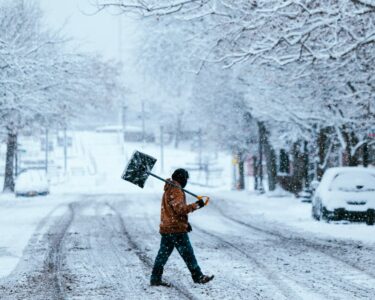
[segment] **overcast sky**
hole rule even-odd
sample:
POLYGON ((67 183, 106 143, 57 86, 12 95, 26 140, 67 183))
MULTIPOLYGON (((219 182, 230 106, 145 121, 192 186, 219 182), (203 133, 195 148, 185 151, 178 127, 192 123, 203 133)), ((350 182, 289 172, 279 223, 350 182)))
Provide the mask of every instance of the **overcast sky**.
POLYGON ((119 16, 111 15, 108 11, 103 11, 98 14, 91 16, 85 15, 85 13, 92 13, 94 9, 88 0, 39 0, 45 13, 45 18, 48 24, 54 28, 61 28, 65 23, 64 33, 77 39, 83 50, 100 53, 107 58, 119 58, 119 27, 121 21, 122 27, 122 59, 130 58, 134 42, 137 36, 137 28, 134 21, 125 16, 119 16))
MULTIPOLYGON (((135 44, 137 41, 139 27, 136 26, 136 21, 124 15, 112 15, 107 11, 103 11, 95 15, 86 15, 95 11, 91 5, 89 0, 38 0, 41 5, 47 25, 55 29, 59 29, 64 26, 63 33, 68 36, 74 38, 75 44, 79 44, 79 50, 87 51, 97 53, 102 55, 108 59, 121 59, 124 67, 123 72, 125 85, 130 92, 123 96, 123 101, 127 106, 138 97, 136 91, 144 91, 144 86, 142 86, 142 81, 136 67, 134 67, 135 59, 134 60, 136 48, 135 44), (119 42, 121 33, 122 40, 121 47, 119 42), (120 47, 122 50, 120 57, 120 47), (121 30, 119 29, 121 24, 121 30)), ((139 110, 138 105, 134 109, 139 110)))

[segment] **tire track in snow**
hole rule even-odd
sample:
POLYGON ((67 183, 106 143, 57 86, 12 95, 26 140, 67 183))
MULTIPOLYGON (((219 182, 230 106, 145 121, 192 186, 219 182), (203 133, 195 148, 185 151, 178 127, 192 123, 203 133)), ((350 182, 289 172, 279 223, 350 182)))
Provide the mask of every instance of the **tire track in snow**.
POLYGON ((65 235, 73 219, 72 205, 60 205, 51 211, 39 222, 34 233, 24 251, 24 254, 16 268, 10 275, 1 281, 0 289, 1 291, 1 299, 65 299, 64 289, 62 285, 62 277, 61 270, 63 253, 61 253, 65 235), (55 216, 56 211, 66 206, 68 210, 61 215, 55 216))
POLYGON ((209 232, 194 224, 194 228, 195 228, 204 234, 210 237, 215 239, 221 243, 226 245, 233 249, 237 252, 244 256, 251 261, 252 265, 255 265, 259 271, 264 277, 268 281, 289 300, 296 299, 302 299, 285 281, 281 280, 278 276, 268 269, 268 267, 260 262, 259 260, 234 244, 215 234, 209 232))
MULTIPOLYGON (((231 287, 238 291, 242 290, 243 291, 247 290, 247 296, 250 297, 250 293, 251 293, 251 299, 274 299, 274 294, 272 297, 268 297, 264 295, 264 290, 262 290, 262 287, 256 286, 249 287, 248 283, 242 283, 238 281, 231 280, 230 282, 226 281, 231 287), (250 287, 250 291, 249 290, 250 287)), ((155 226, 152 225, 150 219, 151 219, 149 214, 144 213, 145 218, 147 221, 147 225, 151 231, 155 229, 155 226)), ((205 238, 200 241, 205 244, 210 243, 214 248, 217 244, 214 241, 205 238)), ((206 236, 205 232, 203 234, 206 236)), ((196 227, 194 224, 194 228, 196 227)), ((269 280, 267 280, 268 284, 269 280)))
MULTIPOLYGON (((243 298, 246 293, 246 298, 253 299, 275 299, 275 294, 269 292, 270 286, 270 279, 265 279, 263 283, 259 284, 255 283, 251 280, 248 280, 249 276, 245 281, 241 276, 233 278, 226 276, 227 280, 221 283, 219 287, 221 289, 228 290, 232 290, 232 294, 230 296, 226 295, 231 298, 243 298), (237 293, 235 297, 233 293, 237 293)), ((154 219, 152 215, 150 215, 150 210, 145 210, 148 212, 142 212, 143 218, 140 218, 143 220, 142 225, 145 224, 150 232, 155 232, 155 227, 157 229, 158 223, 153 222, 152 224, 151 220, 154 219)), ((215 249, 218 244, 213 240, 217 239, 207 239, 206 234, 204 238, 200 242, 205 244, 207 249, 207 243, 212 245, 212 248, 215 249)), ((219 291, 215 290, 216 285, 209 288, 209 295, 215 299, 215 291, 221 297, 225 298, 220 290, 219 291)), ((284 295, 280 292, 277 296, 281 297, 284 295)), ((160 240, 155 237, 155 241, 160 242, 160 240)), ((259 276, 256 276, 255 280, 259 280, 259 276)), ((175 272, 179 272, 179 270, 175 268, 175 272)), ((284 299, 293 299, 289 297, 284 299)), ((218 280, 219 276, 215 279, 218 280)), ((143 225, 142 228, 146 228, 143 225)), ((271 286, 275 286, 272 283, 271 286)), ((202 232, 200 235, 203 236, 202 232)))
MULTIPOLYGON (((144 270, 134 251, 129 252, 130 247, 122 232, 119 220, 115 212, 102 200, 108 200, 108 195, 95 196, 84 196, 88 201, 77 202, 73 207, 74 213, 74 219, 66 235, 63 248, 64 260, 63 271, 71 276, 64 281, 65 277, 61 277, 64 290, 64 297, 70 299, 159 299, 158 289, 149 289, 142 274, 144 270)), ((184 298, 179 291, 171 289, 162 295, 163 299, 169 299, 184 298)), ((36 299, 55 299, 52 297, 44 296, 36 299)))
MULTIPOLYGON (((151 270, 153 266, 153 262, 151 258, 149 257, 143 252, 142 251, 139 246, 134 240, 126 228, 126 226, 123 218, 117 209, 112 206, 111 204, 107 203, 106 203, 115 213, 120 223, 122 233, 126 238, 130 246, 134 249, 136 254, 140 260, 145 266, 147 269, 151 270)), ((172 283, 172 288, 173 288, 178 291, 181 295, 187 299, 193 300, 197 299, 194 295, 184 288, 180 286, 173 284, 172 283)))
MULTIPOLYGON (((322 243, 314 243, 305 239, 296 233, 293 233, 293 236, 287 237, 280 232, 273 229, 264 229, 252 224, 247 223, 230 216, 223 211, 219 206, 215 204, 211 204, 221 215, 227 219, 232 221, 238 224, 257 231, 263 233, 285 240, 292 240, 296 243, 302 244, 336 260, 347 265, 352 268, 358 271, 362 272, 373 279, 375 279, 375 275, 368 270, 362 268, 350 261, 342 257, 332 254, 332 252, 328 252, 325 248, 332 247, 332 245, 324 245, 325 241, 322 241, 322 243)), ((341 243, 345 248, 346 244, 341 243)), ((336 242, 339 244, 341 242, 336 242)))
MULTIPOLYGON (((313 264, 309 265, 310 272, 314 270, 314 274, 321 274, 323 278, 327 279, 330 278, 330 283, 338 289, 347 293, 352 296, 361 297, 361 299, 369 299, 375 292, 374 287, 371 288, 371 284, 367 281, 373 282, 373 276, 369 275, 361 270, 367 277, 367 280, 362 278, 363 276, 357 272, 358 268, 353 268, 353 266, 345 261, 338 259, 335 255, 331 255, 322 250, 315 248, 321 245, 310 242, 301 237, 292 237, 288 238, 277 231, 273 231, 266 229, 262 229, 257 226, 243 222, 232 217, 223 212, 220 208, 215 205, 216 210, 225 218, 239 225, 251 230, 270 236, 274 237, 282 241, 282 244, 291 250, 291 252, 296 249, 291 249, 291 246, 295 248, 301 248, 301 251, 307 253, 310 251, 321 254, 328 258, 332 261, 336 261, 349 267, 349 268, 355 269, 345 273, 340 270, 334 270, 337 268, 337 264, 330 263, 333 268, 324 273, 313 264), (357 277, 362 283, 353 282, 350 277, 357 277)), ((294 281, 297 283, 302 279, 294 277, 294 281)), ((285 251, 285 247, 280 247, 280 251, 282 250, 285 251)), ((321 279, 321 283, 325 280, 321 279)), ((282 254, 281 251, 277 254, 282 254)), ((317 258, 313 257, 316 261, 317 258)))
MULTIPOLYGON (((138 278, 135 274, 140 271, 132 262, 135 258, 130 253, 126 251, 127 246, 123 244, 123 236, 120 234, 118 220, 114 217, 115 212, 111 209, 102 201, 97 201, 97 197, 88 196, 88 201, 81 202, 76 209, 76 220, 72 226, 73 234, 67 242, 70 246, 68 260, 68 266, 75 275, 77 279, 74 287, 68 294, 73 298, 85 295, 85 297, 100 298, 105 297, 113 299, 131 299, 143 292, 144 282, 138 278)), ((145 298, 156 299, 151 295, 145 294, 145 298)))
POLYGON ((68 209, 69 207, 68 213, 63 216, 58 223, 56 223, 54 227, 61 229, 54 234, 49 236, 50 244, 49 250, 46 262, 47 271, 53 274, 54 299, 65 299, 65 292, 62 286, 62 280, 60 271, 62 262, 62 247, 66 233, 72 222, 74 218, 73 204, 69 204, 68 209))

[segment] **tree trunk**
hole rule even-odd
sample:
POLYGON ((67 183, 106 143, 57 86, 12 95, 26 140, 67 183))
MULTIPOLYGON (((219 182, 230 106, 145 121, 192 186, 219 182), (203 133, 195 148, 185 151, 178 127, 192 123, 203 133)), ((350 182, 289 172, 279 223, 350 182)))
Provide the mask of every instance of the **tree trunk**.
POLYGON ((319 134, 317 141, 318 150, 319 164, 317 168, 317 179, 319 180, 321 179, 323 175, 325 170, 319 166, 324 164, 327 148, 327 141, 328 139, 326 129, 322 128, 324 129, 320 129, 319 134))
POLYGON ((293 188, 296 193, 302 190, 303 184, 305 177, 305 163, 304 152, 301 151, 301 147, 300 143, 296 142, 293 146, 293 172, 292 179, 294 187, 293 188))
POLYGON ((309 158, 308 147, 308 143, 306 140, 304 143, 303 160, 303 173, 304 183, 304 187, 308 187, 310 185, 309 174, 309 158))
POLYGON ((369 152, 368 145, 366 142, 363 146, 362 151, 363 151, 362 153, 363 165, 364 167, 368 167, 369 163, 369 152))
POLYGON ((346 149, 345 149, 348 160, 348 166, 358 166, 359 162, 358 154, 358 150, 353 154, 352 155, 351 149, 359 142, 357 137, 356 137, 355 133, 351 132, 348 132, 347 128, 346 130, 346 126, 343 126, 342 134, 345 140, 346 144, 346 149))
POLYGON ((266 155, 267 167, 268 181, 269 191, 274 191, 276 188, 276 181, 277 171, 276 156, 275 151, 267 141, 266 145, 266 155))
POLYGON ((263 146, 263 147, 265 154, 267 169, 268 181, 269 191, 272 191, 276 189, 276 177, 277 173, 276 156, 274 149, 273 149, 268 140, 267 131, 265 126, 263 122, 258 122, 259 130, 260 142, 263 146))
POLYGON ((239 178, 238 185, 237 189, 240 190, 244 190, 245 188, 245 182, 244 165, 244 161, 243 154, 241 153, 239 153, 239 160, 238 164, 239 168, 239 178))
POLYGON ((182 129, 182 117, 179 115, 181 115, 180 113, 177 117, 177 121, 175 131, 175 145, 174 145, 176 149, 179 147, 180 139, 181 141, 182 129))
POLYGON ((254 185, 254 189, 255 191, 258 190, 259 186, 258 188, 258 166, 257 157, 255 156, 253 156, 253 169, 254 185))
POLYGON ((13 133, 8 133, 7 142, 6 160, 5 169, 5 174, 3 191, 6 192, 14 192, 14 174, 13 176, 14 170, 14 161, 16 149, 17 141, 17 135, 13 133))
MULTIPOLYGON (((349 158, 349 166, 358 166, 359 164, 358 151, 356 151, 352 156, 351 153, 348 148, 348 155, 350 152, 349 158)), ((350 135, 350 138, 352 147, 354 147, 359 141, 355 134, 355 133, 352 132, 350 135)))
POLYGON ((268 181, 268 185, 269 191, 274 191, 276 188, 277 165, 276 162, 276 155, 274 150, 270 144, 268 140, 267 133, 264 139, 264 148, 266 159, 267 171, 268 181))
POLYGON ((287 153, 284 149, 282 149, 280 150, 279 159, 280 160, 279 167, 279 171, 280 173, 289 174, 290 172, 290 164, 289 157, 287 153))

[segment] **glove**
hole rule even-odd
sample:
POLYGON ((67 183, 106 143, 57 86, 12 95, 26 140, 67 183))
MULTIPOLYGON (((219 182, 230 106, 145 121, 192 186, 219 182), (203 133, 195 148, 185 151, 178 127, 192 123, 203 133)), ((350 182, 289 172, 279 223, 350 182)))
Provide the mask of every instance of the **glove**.
POLYGON ((199 200, 194 203, 197 204, 198 208, 196 209, 199 209, 203 207, 209 203, 209 200, 210 198, 206 196, 198 196, 198 198, 199 200))
POLYGON ((205 206, 205 203, 203 199, 201 199, 195 202, 198 206, 199 209, 205 206))
POLYGON ((190 232, 192 231, 192 228, 190 223, 188 223, 188 226, 187 231, 190 232))

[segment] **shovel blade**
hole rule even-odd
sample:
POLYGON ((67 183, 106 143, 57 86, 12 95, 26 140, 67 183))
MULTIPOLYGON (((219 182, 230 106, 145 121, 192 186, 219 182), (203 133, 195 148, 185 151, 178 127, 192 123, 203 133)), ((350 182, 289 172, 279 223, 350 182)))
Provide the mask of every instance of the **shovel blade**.
POLYGON ((125 180, 130 182, 142 188, 143 188, 146 181, 151 171, 157 160, 153 157, 138 151, 135 151, 132 156, 125 169, 121 177, 125 180))

